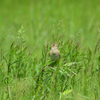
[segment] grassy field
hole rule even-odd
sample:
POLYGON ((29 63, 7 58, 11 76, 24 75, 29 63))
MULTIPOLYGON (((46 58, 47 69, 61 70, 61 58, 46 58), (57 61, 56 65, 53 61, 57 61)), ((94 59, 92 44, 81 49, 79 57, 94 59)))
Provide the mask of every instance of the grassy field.
POLYGON ((6 0, 2 1, 0 1, 0 100, 100 100, 100 1, 98 0, 39 0, 6 0), (50 46, 55 40, 58 45, 59 49, 61 53, 61 57, 58 63, 53 62, 49 56, 50 46), (54 67, 49 67, 51 65, 54 67))

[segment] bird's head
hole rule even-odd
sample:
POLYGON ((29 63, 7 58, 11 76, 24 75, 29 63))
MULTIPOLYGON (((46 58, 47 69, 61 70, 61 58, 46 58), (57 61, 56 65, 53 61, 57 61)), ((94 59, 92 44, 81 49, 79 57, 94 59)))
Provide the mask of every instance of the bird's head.
POLYGON ((51 46, 51 48, 58 48, 58 46, 56 42, 54 42, 51 46))

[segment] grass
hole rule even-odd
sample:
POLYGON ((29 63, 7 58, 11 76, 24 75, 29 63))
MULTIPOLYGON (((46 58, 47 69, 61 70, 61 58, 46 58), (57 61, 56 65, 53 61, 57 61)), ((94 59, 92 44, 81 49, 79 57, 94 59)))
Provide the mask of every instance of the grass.
POLYGON ((5 0, 6 1, 1 1, 0 6, 0 27, 1 25, 0 32, 0 100, 58 100, 100 100, 100 23, 99 25, 100 20, 100 16, 99 11, 100 13, 99 1, 88 1, 84 0, 70 1, 61 0, 57 1, 49 1, 44 0, 40 1, 33 0, 33 1, 24 0, 18 1, 20 0, 15 0, 14 2, 5 0), (56 65, 54 62, 53 67, 48 67, 53 63, 50 59, 49 54, 50 46, 55 40, 58 45, 59 49, 61 53, 61 57, 60 61, 56 65))

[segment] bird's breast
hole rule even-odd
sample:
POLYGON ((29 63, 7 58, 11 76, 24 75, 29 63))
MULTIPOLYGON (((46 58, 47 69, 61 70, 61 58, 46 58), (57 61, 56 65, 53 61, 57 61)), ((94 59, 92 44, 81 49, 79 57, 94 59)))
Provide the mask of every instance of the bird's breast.
POLYGON ((58 49, 54 49, 56 50, 51 50, 51 54, 50 55, 52 60, 58 60, 60 58, 59 54, 58 49))

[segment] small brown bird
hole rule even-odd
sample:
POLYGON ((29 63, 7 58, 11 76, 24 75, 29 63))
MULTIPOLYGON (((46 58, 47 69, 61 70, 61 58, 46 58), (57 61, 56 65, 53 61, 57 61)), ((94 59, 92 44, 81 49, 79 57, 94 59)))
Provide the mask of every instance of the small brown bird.
POLYGON ((52 60, 55 61, 59 60, 59 59, 61 55, 60 54, 60 50, 59 52, 58 47, 55 41, 51 46, 51 48, 50 53, 49 53, 52 60))

